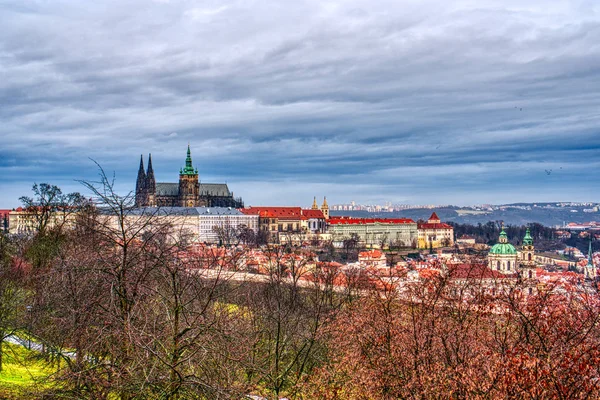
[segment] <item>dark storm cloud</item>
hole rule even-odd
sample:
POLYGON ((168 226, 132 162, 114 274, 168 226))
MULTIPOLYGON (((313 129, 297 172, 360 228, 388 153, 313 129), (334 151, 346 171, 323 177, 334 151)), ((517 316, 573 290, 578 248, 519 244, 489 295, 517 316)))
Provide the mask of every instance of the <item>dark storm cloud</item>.
POLYGON ((600 193, 594 170, 598 168, 600 84, 600 10, 595 1, 499 1, 414 1, 276 2, 254 1, 211 2, 138 0, 89 2, 62 1, 25 3, 11 0, 0 3, 0 110, 2 145, 0 152, 0 201, 14 206, 24 182, 51 181, 76 190, 73 179, 96 177, 91 157, 116 174, 121 190, 131 190, 140 153, 151 153, 159 180, 175 180, 187 142, 191 142, 195 161, 205 181, 227 180, 233 190, 252 203, 287 204, 322 193, 334 201, 399 201, 437 203, 468 203, 562 199, 591 200, 600 193), (548 177, 544 169, 557 171, 548 177))

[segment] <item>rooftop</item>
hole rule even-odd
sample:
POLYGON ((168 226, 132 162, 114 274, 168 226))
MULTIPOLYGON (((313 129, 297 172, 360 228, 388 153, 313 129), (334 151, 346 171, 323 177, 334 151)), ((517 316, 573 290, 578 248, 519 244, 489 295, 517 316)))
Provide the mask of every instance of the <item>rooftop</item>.
POLYGON ((378 224, 416 224, 412 219, 402 218, 363 218, 341 217, 331 217, 328 221, 330 225, 355 225, 378 224))

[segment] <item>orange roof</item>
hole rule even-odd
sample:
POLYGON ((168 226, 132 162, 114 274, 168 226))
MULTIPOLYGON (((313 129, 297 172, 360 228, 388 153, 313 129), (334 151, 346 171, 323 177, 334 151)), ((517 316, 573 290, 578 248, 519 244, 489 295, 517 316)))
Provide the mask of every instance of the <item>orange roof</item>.
POLYGON ((379 223, 388 224, 409 224, 415 222, 411 219, 403 218, 399 219, 385 218, 363 218, 341 217, 330 217, 329 224, 334 225, 346 225, 344 224, 353 225, 359 225, 379 223))
POLYGON ((249 208, 240 209, 241 212, 247 215, 258 215, 263 218, 276 218, 282 220, 304 220, 308 218, 303 215, 301 207, 251 207, 249 208))
POLYGON ((435 212, 433 212, 429 219, 430 220, 437 220, 439 221, 440 219, 435 212))
POLYGON ((375 250, 360 252, 359 254, 359 258, 366 258, 379 259, 382 257, 383 253, 379 250, 375 250))

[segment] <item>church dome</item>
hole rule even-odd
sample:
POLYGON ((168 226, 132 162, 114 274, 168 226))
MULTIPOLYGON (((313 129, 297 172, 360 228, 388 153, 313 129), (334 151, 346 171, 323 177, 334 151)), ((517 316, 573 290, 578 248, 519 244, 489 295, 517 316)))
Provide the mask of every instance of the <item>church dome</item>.
POLYGON ((505 255, 510 255, 517 254, 517 250, 512 244, 508 243, 507 235, 503 229, 500 234, 499 243, 495 244, 490 250, 490 254, 505 255))

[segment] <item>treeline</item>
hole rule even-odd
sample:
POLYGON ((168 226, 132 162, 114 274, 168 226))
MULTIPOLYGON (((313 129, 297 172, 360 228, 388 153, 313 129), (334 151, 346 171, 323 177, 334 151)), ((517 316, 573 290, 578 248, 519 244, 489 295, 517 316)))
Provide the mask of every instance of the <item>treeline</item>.
POLYGON ((309 269, 305 258, 293 256, 303 250, 290 245, 261 248, 272 261, 266 274, 238 282, 231 273, 245 256, 244 252, 191 252, 179 225, 161 220, 151 214, 127 218, 132 198, 117 195, 104 175, 100 184, 84 183, 95 194, 95 205, 76 195, 64 195, 56 186, 39 186, 33 199, 24 199, 39 212, 36 234, 24 238, 0 236, 0 335, 30 335, 43 346, 43 353, 56 372, 46 379, 56 383, 18 394, 22 398, 155 399, 239 399, 251 394, 268 398, 335 399, 460 398, 594 398, 600 396, 600 304, 596 293, 561 293, 548 286, 537 295, 525 300, 517 289, 498 282, 498 290, 473 272, 471 280, 454 279, 452 270, 424 281, 413 281, 404 292, 395 289, 406 272, 398 269, 386 277, 365 281, 360 273, 318 265, 309 269), (53 208, 77 212, 73 227, 50 221, 47 211, 53 208))
MULTIPOLYGON (((463 235, 473 236, 478 242, 488 244, 493 244, 497 242, 502 226, 500 222, 490 221, 484 224, 480 223, 476 225, 466 224, 461 224, 453 222, 447 222, 453 227, 456 238, 459 238, 463 235)), ((520 244, 525 234, 527 228, 529 228, 534 241, 539 240, 555 240, 554 229, 537 223, 532 223, 525 226, 505 225, 504 229, 508 236, 509 240, 515 244, 520 244)))

